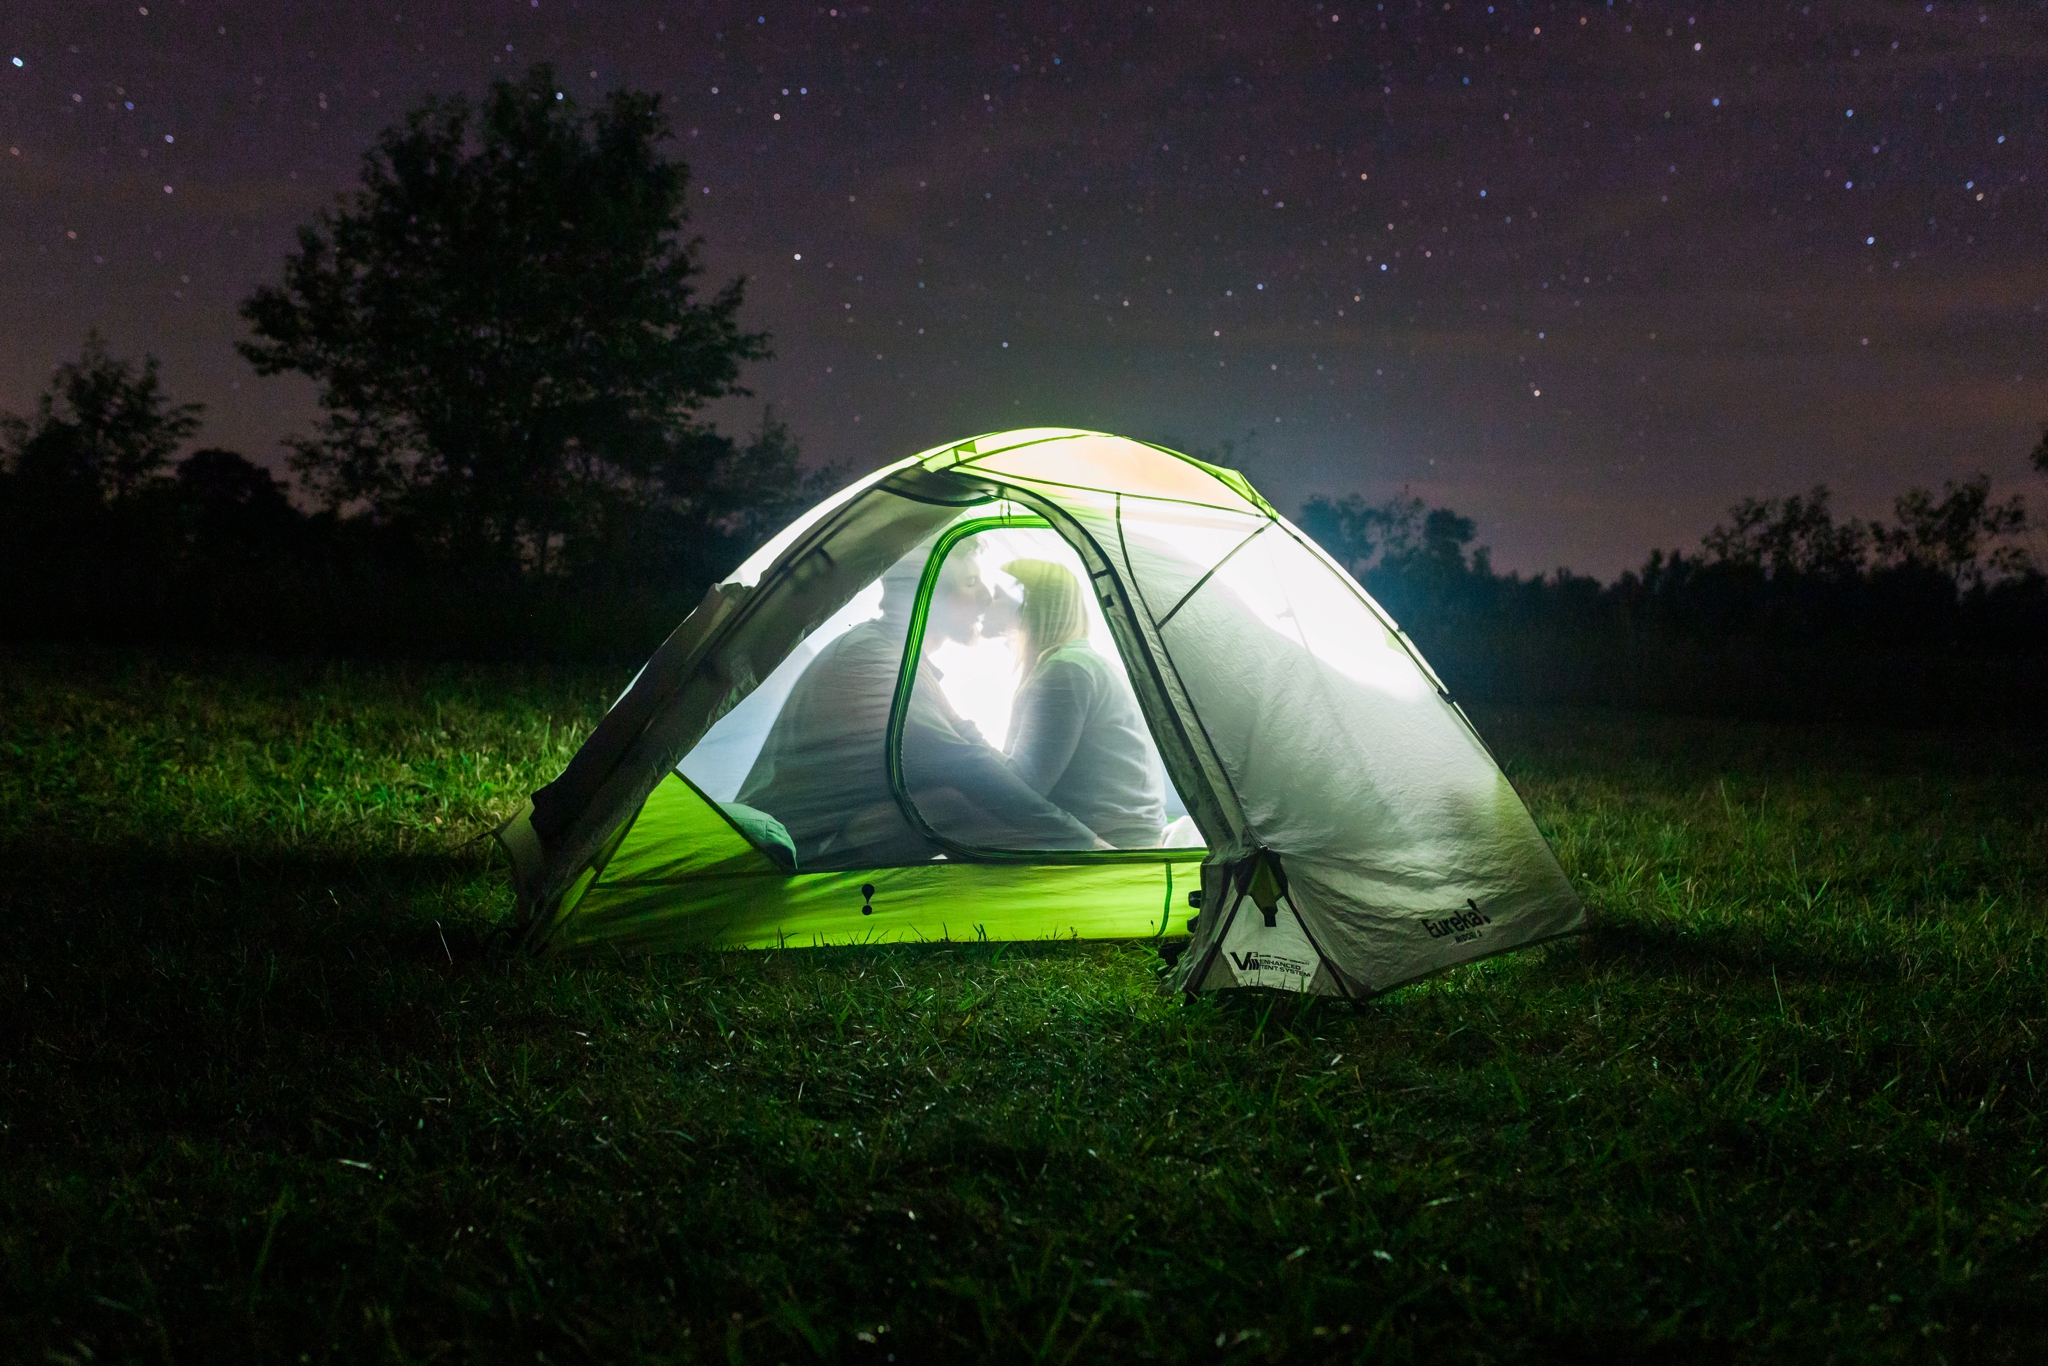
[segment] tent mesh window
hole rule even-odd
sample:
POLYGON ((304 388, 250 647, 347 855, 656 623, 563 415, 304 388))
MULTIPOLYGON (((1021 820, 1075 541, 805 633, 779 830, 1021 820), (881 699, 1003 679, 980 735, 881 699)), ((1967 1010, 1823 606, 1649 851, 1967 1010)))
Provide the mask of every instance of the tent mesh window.
POLYGON ((1054 531, 1032 520, 985 527, 968 524, 937 558, 917 623, 916 666, 907 672, 892 734, 906 798, 917 816, 939 839, 968 853, 1140 850, 1200 846, 1201 838, 1169 781, 1080 558, 1054 531), (973 757, 956 748, 953 737, 964 734, 985 753, 999 751, 1008 772, 976 785, 973 757))
POLYGON ((965 512, 951 528, 905 555, 813 632, 689 751, 677 769, 758 845, 762 828, 785 835, 794 867, 806 872, 912 865, 939 859, 1040 853, 1092 859, 1127 852, 1199 849, 1203 840, 1165 771, 1080 558, 1044 521, 1007 506, 965 512))

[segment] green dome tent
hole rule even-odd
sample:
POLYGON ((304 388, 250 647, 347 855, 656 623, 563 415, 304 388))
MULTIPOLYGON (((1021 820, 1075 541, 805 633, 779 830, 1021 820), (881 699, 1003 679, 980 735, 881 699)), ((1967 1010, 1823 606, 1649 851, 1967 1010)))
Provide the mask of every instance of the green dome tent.
POLYGON ((497 833, 511 857, 525 942, 536 951, 1170 936, 1192 931, 1173 980, 1187 991, 1254 985, 1362 998, 1445 968, 1584 928, 1583 908, 1516 793, 1420 653, 1361 588, 1234 471, 1102 432, 1031 428, 946 446, 883 468, 812 508, 713 589, 655 653, 560 776, 497 833))

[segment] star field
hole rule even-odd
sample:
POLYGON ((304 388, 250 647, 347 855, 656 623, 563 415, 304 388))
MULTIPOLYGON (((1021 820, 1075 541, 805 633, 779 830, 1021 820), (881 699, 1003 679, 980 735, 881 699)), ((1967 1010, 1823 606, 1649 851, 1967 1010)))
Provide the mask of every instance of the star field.
POLYGON ((1037 423, 1085 424, 1185 445, 1234 440, 1248 470, 1284 508, 1315 492, 1414 490, 1476 517, 1502 568, 1617 572, 1657 545, 1692 544, 1734 499, 1830 482, 1847 512, 1875 514, 1904 486, 1987 469, 2004 489, 2029 489, 2024 458, 2048 409, 2048 16, 2043 4, 1507 5, 1463 4, 718 5, 504 0, 346 8, 297 4, 52 4, 28 0, 0 16, 1 407, 27 411, 52 366, 97 324, 119 352, 157 351, 173 393, 209 404, 204 440, 268 459, 313 419, 310 385, 256 378, 234 354, 237 301, 276 274, 295 227, 353 184, 362 148, 426 92, 471 91, 544 59, 578 101, 621 83, 664 93, 713 285, 748 275, 747 325, 772 331, 778 358, 748 371, 757 399, 719 412, 734 427, 771 401, 814 456, 863 468, 972 431, 1037 423))

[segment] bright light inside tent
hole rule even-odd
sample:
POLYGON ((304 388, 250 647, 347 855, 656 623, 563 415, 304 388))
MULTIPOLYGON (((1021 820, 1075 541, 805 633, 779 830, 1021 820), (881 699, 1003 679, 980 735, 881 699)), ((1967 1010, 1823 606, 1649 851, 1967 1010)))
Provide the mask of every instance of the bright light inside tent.
MULTIPOLYGON (((1006 744, 1014 698, 1023 677, 1012 633, 1003 628, 1013 622, 1024 592, 1017 580, 1001 570, 1004 564, 1020 558, 1060 563, 1083 585, 1089 580, 1079 557, 1055 533, 1044 529, 1000 529, 978 534, 954 553, 971 555, 982 583, 997 595, 972 641, 928 641, 927 655, 941 673, 940 690, 956 713, 976 726, 991 745, 1001 748, 1006 744)), ((1106 659, 1117 659, 1116 648, 1099 607, 1090 595, 1082 594, 1088 617, 1088 644, 1106 659)))
MULTIPOLYGON (((1293 650, 1349 680, 1402 699, 1424 696, 1434 690, 1413 660, 1343 577, 1292 540, 1286 527, 1260 518, 1160 501, 1125 498, 1119 533, 1146 601, 1158 620, 1168 649, 1207 648, 1206 642, 1231 637, 1233 620, 1248 620, 1284 637, 1293 650)), ((1302 674, 1303 686, 1313 686, 1313 671, 1302 674)))
POLYGON ((932 663, 941 671, 941 691, 954 712, 974 725, 988 744, 1000 748, 1006 740, 1017 678, 1016 655, 1008 639, 983 637, 971 643, 944 641, 929 652, 932 663))
POLYGON ((1286 531, 1276 524, 1220 566, 1206 591, 1220 589, 1237 600, 1244 616, 1284 638, 1286 643, 1347 679, 1400 699, 1416 698, 1434 691, 1422 671, 1390 631, 1377 622, 1345 581, 1290 538, 1286 531))

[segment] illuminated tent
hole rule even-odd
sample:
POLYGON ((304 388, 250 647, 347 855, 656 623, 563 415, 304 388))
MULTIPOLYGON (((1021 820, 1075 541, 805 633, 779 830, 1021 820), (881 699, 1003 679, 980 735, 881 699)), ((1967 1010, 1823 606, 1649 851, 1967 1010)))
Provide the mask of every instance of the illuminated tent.
POLYGON ((1125 438, 1063 428, 984 435, 887 466, 812 508, 715 587, 654 654, 562 774, 497 833, 511 856, 526 944, 539 951, 1171 936, 1184 945, 1174 980, 1188 991, 1256 985, 1361 998, 1458 964, 1582 929, 1585 913, 1528 812, 1464 715, 1406 637, 1356 583, 1235 472, 1125 438), (1056 781, 1017 750, 1027 716, 1058 721, 1092 707, 1056 781), (997 620, 1008 609, 1031 618, 1066 621, 1053 649, 997 620), (1053 706, 1037 680, 1057 676, 1086 686, 1053 706))

